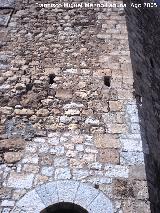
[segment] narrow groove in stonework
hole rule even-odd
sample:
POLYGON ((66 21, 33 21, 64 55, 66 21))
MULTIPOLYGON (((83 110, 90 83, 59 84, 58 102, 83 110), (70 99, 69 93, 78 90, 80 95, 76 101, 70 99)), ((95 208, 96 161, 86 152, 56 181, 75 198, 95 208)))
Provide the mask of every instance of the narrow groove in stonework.
POLYGON ((92 202, 97 198, 100 193, 100 192, 94 197, 96 198, 92 198, 94 199, 89 203, 90 204, 86 206, 88 207, 92 204, 90 203, 94 203, 92 202))
POLYGON ((8 23, 9 24, 13 14, 14 10, 13 8, 11 11, 11 13, 8 20, 6 27, 8 27, 8 23))
MULTIPOLYGON (((36 188, 35 191, 38 195, 38 196, 44 205, 46 206, 41 197, 40 197, 38 192, 36 188)), ((40 185, 40 187, 41 187, 41 186, 40 185)))
MULTIPOLYGON (((54 194, 53 193, 50 195, 48 190, 47 189, 46 184, 45 186, 46 192, 49 196, 50 198, 51 203, 52 202, 52 198, 50 197, 54 194)), ((56 186, 56 193, 57 191, 57 184, 56 186)), ((51 183, 53 182, 48 182, 51 183)), ((58 193, 57 192, 57 194, 58 194, 58 193)))
POLYGON ((74 203, 77 195, 78 190, 80 186, 80 181, 76 191, 75 196, 73 200, 73 204, 74 203))
POLYGON ((56 186, 58 198, 58 202, 60 202, 59 196, 58 185, 57 187, 58 182, 56 182, 56 186))
POLYGON ((51 196, 50 195, 47 189, 46 184, 45 187, 45 191, 49 198, 49 201, 52 202, 51 196))
POLYGON ((36 189, 35 188, 35 192, 38 196, 44 205, 47 206, 45 204, 39 195, 36 189))

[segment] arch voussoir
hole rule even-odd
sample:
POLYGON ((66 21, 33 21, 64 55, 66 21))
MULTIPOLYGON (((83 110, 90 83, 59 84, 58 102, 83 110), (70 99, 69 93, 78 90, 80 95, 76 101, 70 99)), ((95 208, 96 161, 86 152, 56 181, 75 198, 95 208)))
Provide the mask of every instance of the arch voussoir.
POLYGON ((65 202, 67 199, 67 202, 74 202, 74 201, 76 194, 78 188, 80 183, 76 181, 66 180, 62 181, 57 181, 57 189, 59 198, 59 202, 65 202))
POLYGON ((92 202, 99 193, 99 190, 97 190, 92 186, 82 183, 80 183, 80 185, 77 191, 76 196, 74 202, 76 204, 84 207, 85 208, 92 202))

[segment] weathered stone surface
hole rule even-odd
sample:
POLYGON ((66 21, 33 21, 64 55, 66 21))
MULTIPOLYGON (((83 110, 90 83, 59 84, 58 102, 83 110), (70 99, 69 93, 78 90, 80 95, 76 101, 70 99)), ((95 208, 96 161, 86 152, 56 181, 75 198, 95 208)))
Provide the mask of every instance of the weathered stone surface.
POLYGON ((126 164, 131 165, 143 165, 144 163, 144 156, 143 152, 132 152, 128 151, 130 152, 121 152, 120 160, 121 164, 128 165, 126 164))
POLYGON ((49 177, 48 177, 44 175, 37 174, 34 179, 34 186, 37 186, 42 184, 48 181, 49 177))
POLYGON ((36 188, 36 193, 38 194, 42 201, 46 206, 50 206, 52 203, 51 195, 52 194, 48 193, 48 187, 47 187, 44 185, 40 185, 40 186, 36 188))
POLYGON ((3 207, 5 206, 6 208, 6 206, 11 207, 13 207, 15 205, 15 201, 5 200, 3 200, 1 204, 2 208, 3 207))
POLYGON ((50 199, 52 203, 53 205, 53 203, 57 203, 59 199, 58 195, 57 184, 56 182, 51 182, 49 183, 48 183, 45 185, 46 191, 47 194, 50 195, 50 199))
POLYGON ((117 198, 121 199, 124 198, 122 199, 127 199, 128 197, 133 198, 134 196, 134 186, 130 181, 129 183, 126 181, 118 179, 117 179, 113 182, 114 184, 113 193, 117 198))
POLYGON ((94 141, 97 148, 120 148, 120 143, 118 139, 116 139, 116 137, 114 135, 110 134, 98 134, 94 136, 94 141))
POLYGON ((105 167, 106 173, 104 174, 108 177, 114 177, 119 178, 117 177, 122 178, 128 178, 128 171, 129 173, 128 168, 127 166, 115 165, 114 166, 110 165, 106 165, 105 167))
POLYGON ((34 111, 30 109, 15 109, 14 112, 16 115, 26 115, 30 116, 34 114, 34 111))
POLYGON ((103 212, 101 213, 112 212, 113 210, 113 208, 109 200, 110 199, 106 199, 103 193, 99 193, 99 194, 87 208, 87 209, 91 210, 89 211, 94 213, 99 212, 103 212))
POLYGON ((99 120, 92 117, 88 117, 85 122, 86 124, 93 125, 99 125, 99 120))
POLYGON ((147 200, 148 196, 148 194, 147 181, 136 181, 134 185, 134 194, 136 198, 137 196, 137 199, 142 200, 147 200))
POLYGON ((66 168, 57 168, 55 171, 55 177, 56 181, 58 179, 70 179, 71 178, 71 174, 70 169, 69 170, 66 166, 66 168))
POLYGON ((25 156, 24 155, 24 159, 23 157, 22 163, 28 163, 37 164, 39 159, 38 155, 36 154, 29 154, 25 156))
POLYGON ((143 213, 150 213, 150 208, 148 204, 148 202, 142 201, 138 201, 135 203, 136 202, 132 199, 127 200, 123 201, 122 207, 122 211, 125 213, 130 213, 134 210, 138 213, 142 212, 143 213))
POLYGON ((15 163, 19 161, 19 159, 20 161, 23 155, 23 153, 21 152, 7 152, 5 153, 4 154, 4 158, 5 162, 10 164, 11 163, 15 163))
POLYGON ((126 139, 122 139, 120 140, 122 145, 122 150, 125 151, 135 151, 136 152, 137 151, 142 152, 142 142, 139 140, 126 139))
POLYGON ((111 111, 122 111, 123 105, 123 103, 119 101, 109 101, 110 112, 111 111))
POLYGON ((59 202, 65 202, 67 200, 68 202, 72 202, 72 203, 74 202, 77 191, 78 188, 80 183, 75 181, 76 182, 72 181, 73 182, 69 181, 65 180, 67 181, 57 181, 57 187, 59 199, 59 202))
POLYGON ((48 109, 40 109, 36 112, 37 116, 40 116, 45 117, 49 115, 49 113, 48 109))
POLYGON ((2 152, 13 151, 23 150, 24 149, 25 141, 23 139, 17 138, 12 138, 14 139, 9 139, 1 140, 0 143, 0 149, 2 152))
POLYGON ((12 172, 9 177, 7 184, 8 187, 12 187, 24 189, 26 188, 27 189, 32 187, 33 179, 34 179, 34 175, 32 174, 20 174, 13 172, 12 172))
POLYGON ((71 109, 84 108, 84 105, 83 104, 73 103, 72 101, 72 103, 64 105, 63 109, 64 107, 64 110, 71 109))
POLYGON ((72 97, 72 92, 68 90, 64 90, 60 89, 62 90, 58 90, 56 93, 55 97, 62 99, 71 99, 72 97))
POLYGON ((99 156, 98 158, 99 162, 105 163, 118 164, 119 164, 119 151, 115 149, 103 149, 99 150, 99 156))
POLYGON ((67 158, 65 157, 58 157, 54 159, 54 166, 57 167, 67 167, 68 165, 67 158))
POLYGON ((79 187, 78 188, 78 192, 77 190, 76 196, 74 202, 79 205, 84 206, 85 209, 94 199, 99 193, 97 190, 88 185, 87 187, 85 184, 81 183, 79 187))
POLYGON ((122 134, 126 132, 127 132, 127 126, 124 124, 108 124, 107 123, 108 133, 115 134, 122 134))
POLYGON ((146 178, 145 166, 143 165, 132 165, 134 166, 130 166, 129 169, 129 178, 132 179, 141 180, 145 180, 146 178))
POLYGON ((11 196, 11 189, 7 188, 1 188, 0 191, 0 195, 2 199, 10 198, 11 196))
POLYGON ((28 212, 26 211, 30 212, 34 212, 37 213, 45 208, 45 206, 42 201, 38 195, 35 190, 34 190, 30 192, 19 201, 16 206, 17 206, 17 210, 13 210, 13 212, 17 212, 21 211, 28 212))
POLYGON ((54 172, 54 171, 53 167, 42 167, 41 173, 43 174, 41 175, 52 176, 54 172))
POLYGON ((73 173, 72 171, 73 175, 73 179, 78 180, 83 180, 88 177, 89 177, 89 171, 82 168, 83 169, 73 169, 73 173))
POLYGON ((31 164, 25 164, 22 170, 25 172, 34 173, 32 174, 37 174, 38 173, 40 168, 39 167, 39 166, 31 164))
POLYGON ((76 109, 70 109, 66 111, 65 110, 65 115, 79 115, 80 113, 80 111, 76 109))

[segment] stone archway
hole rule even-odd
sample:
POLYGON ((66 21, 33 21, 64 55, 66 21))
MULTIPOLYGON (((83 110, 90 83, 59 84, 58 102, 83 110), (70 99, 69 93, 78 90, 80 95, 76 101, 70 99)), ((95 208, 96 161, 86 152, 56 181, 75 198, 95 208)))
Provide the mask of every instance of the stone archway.
POLYGON ((60 181, 55 181, 44 184, 37 187, 29 192, 24 196, 17 202, 15 207, 12 211, 12 213, 18 213, 22 212, 31 213, 40 213, 45 212, 44 210, 48 207, 58 203, 71 203, 79 206, 85 210, 89 213, 113 213, 113 209, 111 201, 99 190, 96 189, 92 186, 88 184, 79 182, 80 181, 68 180, 58 180, 60 181))

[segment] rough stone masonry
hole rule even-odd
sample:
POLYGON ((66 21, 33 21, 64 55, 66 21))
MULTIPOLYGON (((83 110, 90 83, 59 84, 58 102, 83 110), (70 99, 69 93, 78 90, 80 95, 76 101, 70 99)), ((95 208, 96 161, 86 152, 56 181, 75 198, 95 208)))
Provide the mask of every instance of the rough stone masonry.
MULTIPOLYGON (((130 55, 124 8, 120 7, 100 8, 83 8, 41 7, 37 4, 42 2, 30 0, 23 0, 12 1, 0 0, 0 91, 1 119, 0 130, 1 134, 0 139, 0 175, 1 179, 0 198, 0 209, 1 213, 16 212, 38 213, 52 203, 59 202, 76 202, 91 213, 149 213, 150 211, 141 135, 136 101, 133 91, 133 74, 130 55), (53 191, 49 197, 45 190, 54 189, 59 193, 53 200, 53 191), (38 205, 36 210, 32 205, 31 198, 35 199, 34 205, 38 205), (108 204, 100 205, 104 198, 108 204), (74 198, 70 199, 74 189, 74 198), (75 187, 71 191, 72 183, 75 187), (48 202, 49 198, 53 202, 48 202), (67 186, 65 195, 65 186, 67 186)), ((123 2, 113 1, 118 4, 123 2)))

